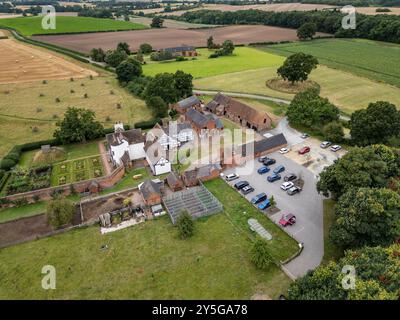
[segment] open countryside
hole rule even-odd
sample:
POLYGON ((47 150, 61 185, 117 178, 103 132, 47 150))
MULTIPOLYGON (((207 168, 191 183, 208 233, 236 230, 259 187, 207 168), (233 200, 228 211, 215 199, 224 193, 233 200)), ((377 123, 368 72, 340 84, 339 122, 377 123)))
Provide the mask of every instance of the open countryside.
POLYGON ((380 6, 378 12, 387 12, 387 0, 315 0, 316 4, 247 2, 233 4, 224 1, 172 2, 111 1, 70 3, 54 2, 58 13, 56 30, 41 30, 40 4, 11 2, 0 3, 0 12, 21 17, 0 20, 0 300, 130 300, 135 314, 144 306, 135 300, 179 300, 184 307, 187 299, 228 300, 241 300, 246 312, 254 311, 247 300, 261 300, 262 311, 272 310, 268 300, 398 300, 400 296, 400 104, 399 35, 400 15, 357 14, 357 29, 342 29, 343 13, 334 7, 344 4, 380 6), (349 290, 342 280, 349 276, 342 271, 350 265, 356 269, 355 289, 349 290), (55 267, 56 279, 45 276, 43 266, 55 267), (48 286, 57 290, 44 290, 44 275, 48 286))
MULTIPOLYGON (((236 44, 244 44, 273 41, 272 42, 297 40, 296 30, 292 29, 258 25, 238 25, 232 26, 202 29, 190 29, 190 30, 166 28, 144 30, 113 32, 67 35, 37 36, 31 37, 34 39, 70 49, 87 54, 91 49, 100 47, 105 50, 115 48, 119 42, 127 42, 133 50, 138 50, 141 43, 147 43, 151 44, 153 48, 159 50, 168 47, 181 46, 182 44, 191 45, 198 47, 204 47, 208 37, 213 36, 216 42, 221 42, 227 39, 231 39, 236 44)), ((325 35, 321 33, 318 35, 325 35)))
POLYGON ((400 61, 400 45, 357 39, 318 39, 311 42, 301 42, 268 46, 263 47, 266 51, 286 56, 299 52, 310 54, 318 58, 321 64, 375 80, 398 86, 400 87, 400 68, 398 68, 400 61))
POLYGON ((18 18, 0 19, 0 26, 11 28, 16 30, 26 36, 30 36, 40 34, 76 33, 89 32, 111 31, 145 29, 144 25, 123 21, 118 21, 110 19, 99 19, 87 17, 73 17, 61 16, 57 18, 57 28, 44 30, 41 25, 43 19, 39 17, 18 18))

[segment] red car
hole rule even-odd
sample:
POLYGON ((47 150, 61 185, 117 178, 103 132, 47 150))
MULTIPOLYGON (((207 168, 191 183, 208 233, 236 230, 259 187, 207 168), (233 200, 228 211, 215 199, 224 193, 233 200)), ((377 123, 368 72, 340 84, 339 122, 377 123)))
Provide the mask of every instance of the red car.
POLYGON ((293 225, 296 223, 296 218, 293 214, 289 213, 287 214, 282 215, 281 219, 279 220, 279 224, 284 227, 288 226, 293 225))
POLYGON ((310 152, 310 147, 306 146, 302 148, 297 152, 302 155, 306 153, 310 152))

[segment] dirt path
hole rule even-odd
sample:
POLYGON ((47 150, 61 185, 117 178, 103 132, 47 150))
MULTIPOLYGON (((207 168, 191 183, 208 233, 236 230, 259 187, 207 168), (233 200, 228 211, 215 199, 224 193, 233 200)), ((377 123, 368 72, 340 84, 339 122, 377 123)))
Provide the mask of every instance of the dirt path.
POLYGON ((99 141, 98 144, 103 165, 105 171, 105 175, 107 175, 111 174, 112 170, 111 166, 108 160, 108 154, 104 145, 103 141, 99 141))

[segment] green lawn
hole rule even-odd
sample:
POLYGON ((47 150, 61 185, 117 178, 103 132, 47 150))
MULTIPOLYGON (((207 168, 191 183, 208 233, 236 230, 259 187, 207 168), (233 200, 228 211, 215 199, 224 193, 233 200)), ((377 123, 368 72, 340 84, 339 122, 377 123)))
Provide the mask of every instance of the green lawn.
POLYGON ((0 26, 10 27, 15 29, 24 35, 29 36, 43 34, 79 33, 84 32, 110 31, 129 30, 143 29, 148 28, 141 24, 110 19, 105 19, 85 17, 57 16, 56 21, 56 29, 49 29, 47 30, 42 28, 42 17, 28 17, 12 18, 0 19, 0 26))
POLYGON ((288 288, 290 281, 279 268, 272 266, 264 271, 257 270, 249 260, 250 241, 232 225, 225 214, 218 214, 207 218, 196 221, 196 234, 188 240, 182 240, 177 237, 177 231, 167 216, 106 235, 101 235, 97 226, 72 231, 59 235, 7 248, 0 250, 0 272, 1 276, 0 299, 184 299, 249 299, 255 294, 275 299, 288 288), (56 290, 43 290, 41 286, 42 277, 41 270, 44 265, 51 265, 55 267, 57 277, 56 290), (100 250, 104 244, 108 245, 108 250, 100 250))
POLYGON ((274 238, 270 241, 268 241, 271 255, 277 260, 281 260, 282 261, 294 255, 298 250, 298 243, 274 223, 266 217, 243 197, 221 179, 215 179, 204 183, 205 185, 224 206, 224 213, 230 222, 245 235, 254 238, 255 234, 250 230, 247 222, 249 218, 254 218, 258 220, 271 234, 274 238))
MULTIPOLYGON (((67 161, 71 160, 99 155, 100 153, 98 146, 99 139, 85 143, 77 144, 71 144, 57 147, 65 151, 65 159, 61 159, 67 161)), ((37 152, 40 152, 40 148, 32 151, 23 152, 20 157, 19 166, 26 168, 30 168, 30 167, 34 166, 33 160, 37 152)), ((36 165, 41 165, 40 163, 36 165)))
POLYGON ((276 67, 282 64, 284 57, 247 47, 237 47, 232 56, 225 56, 214 59, 209 59, 208 56, 213 52, 207 49, 197 49, 199 55, 196 60, 192 60, 177 62, 173 61, 169 62, 149 63, 143 66, 143 70, 146 75, 153 76, 156 74, 164 72, 168 72, 172 73, 179 70, 192 74, 194 78, 202 78, 222 74, 239 71, 269 67, 276 67))
POLYGON ((330 242, 329 237, 329 231, 335 217, 334 212, 335 201, 330 199, 326 199, 323 203, 324 207, 324 256, 322 262, 322 264, 326 265, 329 261, 333 260, 337 261, 343 255, 343 251, 339 248, 330 242))
MULTIPOLYGON (((400 108, 400 88, 382 83, 379 83, 366 78, 360 77, 353 74, 321 65, 311 73, 310 79, 317 82, 321 87, 321 95, 328 98, 346 113, 351 114, 353 111, 367 107, 370 102, 375 102, 380 100, 389 101, 395 104, 400 108)), ((273 90, 266 86, 266 81, 277 76, 275 67, 252 70, 249 70, 213 76, 194 80, 194 86, 196 89, 211 90, 216 90, 257 94, 291 100, 295 95, 273 90)))
POLYGON ((136 187, 141 183, 150 178, 148 171, 144 168, 139 168, 130 171, 126 173, 125 177, 120 180, 117 184, 110 188, 106 189, 102 191, 101 192, 102 195, 111 193, 116 192, 122 191, 122 190, 136 187), (133 176, 138 175, 140 175, 139 174, 143 176, 139 179, 133 179, 133 176))
POLYGON ((44 213, 45 211, 46 203, 44 202, 40 202, 32 204, 31 204, 19 207, 14 207, 1 210, 0 211, 0 223, 12 220, 35 215, 44 213))
POLYGON ((318 58, 319 62, 330 67, 350 72, 357 75, 367 77, 378 81, 382 81, 393 85, 400 86, 400 45, 359 39, 319 39, 321 40, 308 41, 274 45, 262 47, 265 51, 286 56, 299 52, 310 54, 318 58))

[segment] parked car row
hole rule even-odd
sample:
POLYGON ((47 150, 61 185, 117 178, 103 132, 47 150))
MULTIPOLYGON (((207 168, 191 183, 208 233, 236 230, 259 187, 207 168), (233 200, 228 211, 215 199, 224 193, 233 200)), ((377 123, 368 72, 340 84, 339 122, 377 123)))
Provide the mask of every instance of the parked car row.
POLYGON ((320 145, 320 146, 322 149, 326 149, 326 148, 330 147, 330 150, 334 152, 335 152, 339 151, 342 147, 339 145, 331 145, 333 144, 329 141, 323 141, 320 145))

